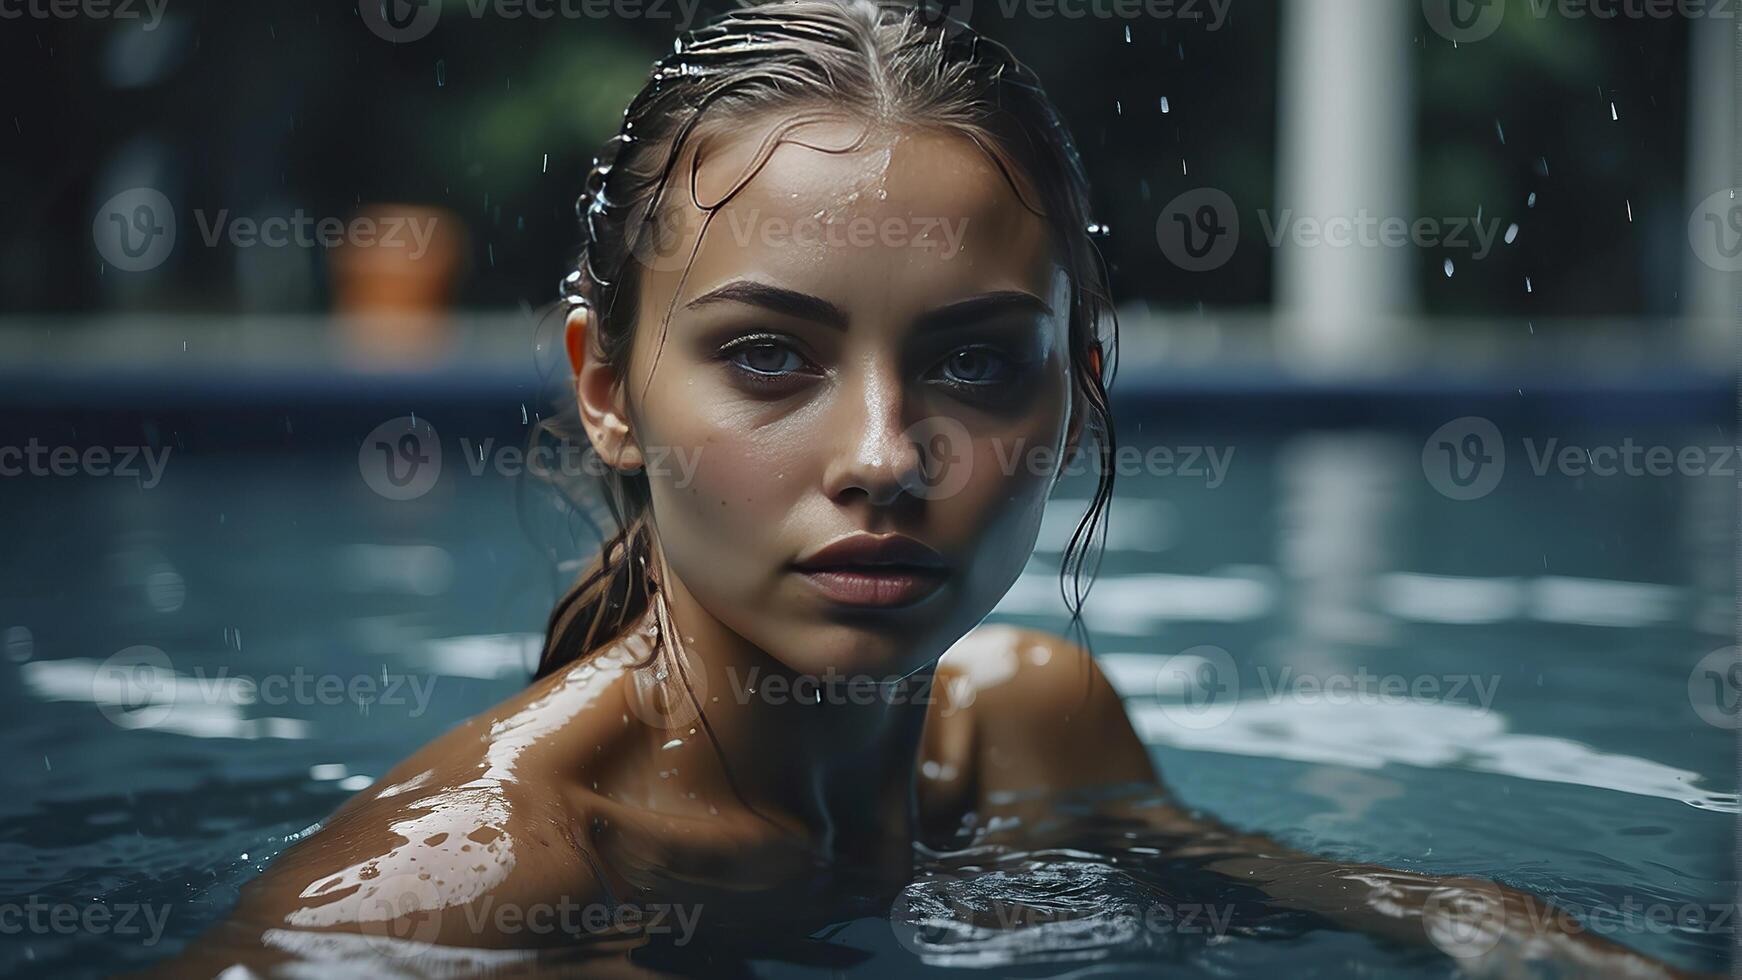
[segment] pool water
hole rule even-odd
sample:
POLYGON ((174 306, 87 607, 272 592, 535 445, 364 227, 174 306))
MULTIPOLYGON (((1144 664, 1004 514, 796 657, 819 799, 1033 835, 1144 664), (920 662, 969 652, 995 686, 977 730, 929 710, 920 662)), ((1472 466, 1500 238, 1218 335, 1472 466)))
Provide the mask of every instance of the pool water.
MULTIPOLYGON (((1737 761, 1734 673, 1723 670, 1734 624, 1735 475, 1537 475, 1523 438, 1577 445, 1733 446, 1733 432, 1708 425, 1506 431, 1506 473, 1492 493, 1461 501, 1423 466, 1430 425, 1307 431, 1124 423, 1132 447, 1176 449, 1170 463, 1123 475, 1087 616, 1095 648, 1171 788, 1189 805, 1327 857, 1500 880, 1603 923, 1609 937, 1687 969, 1724 970, 1732 944, 1737 761), (1227 464, 1209 473, 1203 446, 1227 464)), ((449 465, 427 495, 398 502, 375 493, 360 475, 355 439, 289 451, 180 452, 152 489, 119 477, 0 479, 9 544, 0 563, 0 709, 6 721, 7 791, 0 795, 0 891, 28 924, 0 945, 0 974, 48 977, 108 974, 167 957, 224 916, 242 886, 300 833, 427 740, 520 687, 558 581, 525 529, 551 540, 557 522, 524 519, 514 480, 449 465), (116 663, 166 666, 175 680, 141 697, 104 669, 116 663)), ((1170 975, 1451 976, 1455 960, 1280 913, 1247 896, 1177 879, 1130 849, 1116 862, 1071 850, 1035 854, 940 856, 892 908, 811 936, 744 937, 735 950, 668 959, 673 968, 777 977, 923 975, 989 970, 1003 976, 1170 975), (1216 929, 1192 928, 1177 911, 1193 903, 1234 913, 1216 929), (982 928, 989 907, 1036 909, 1023 928, 982 928)), ((1059 629, 1058 555, 1089 489, 1078 477, 1062 484, 1031 566, 992 618, 1059 629)))

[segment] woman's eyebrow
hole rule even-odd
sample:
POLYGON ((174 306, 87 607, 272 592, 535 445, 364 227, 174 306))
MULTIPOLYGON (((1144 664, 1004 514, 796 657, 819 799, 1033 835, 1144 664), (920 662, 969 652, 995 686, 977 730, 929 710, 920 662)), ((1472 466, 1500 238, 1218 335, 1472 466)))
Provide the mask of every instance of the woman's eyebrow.
POLYGON ((1012 290, 989 293, 959 301, 927 312, 918 317, 915 324, 916 332, 931 328, 958 327, 1015 313, 1051 315, 1053 311, 1047 303, 1031 293, 1012 290))
MULTIPOLYGON (((785 315, 841 329, 847 329, 849 317, 841 308, 819 297, 789 289, 751 280, 735 280, 709 291, 685 304, 685 309, 693 309, 719 302, 735 302, 760 307, 785 315)), ((1054 312, 1047 303, 1031 293, 1014 289, 983 294, 946 305, 920 315, 915 322, 916 331, 930 328, 959 327, 1014 313, 1050 315, 1054 312)))
POLYGON ((848 315, 837 306, 816 296, 764 283, 747 280, 735 280, 709 291, 686 304, 684 309, 693 309, 717 302, 736 302, 761 307, 788 316, 813 321, 844 330, 848 324, 848 315))

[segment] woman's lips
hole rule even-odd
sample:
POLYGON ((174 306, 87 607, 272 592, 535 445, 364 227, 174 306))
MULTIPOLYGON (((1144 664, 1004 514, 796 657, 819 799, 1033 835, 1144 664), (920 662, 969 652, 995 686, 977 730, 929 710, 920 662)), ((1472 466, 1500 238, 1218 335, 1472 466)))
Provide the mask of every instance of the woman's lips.
POLYGON ((941 568, 889 565, 866 566, 820 569, 797 569, 798 575, 825 597, 839 604, 867 608, 896 608, 915 604, 930 596, 943 586, 948 576, 947 571, 941 568))
POLYGON ((949 564, 941 553, 913 537, 892 533, 877 535, 857 531, 838 538, 794 561, 795 572, 826 598, 838 604, 863 608, 899 608, 919 603, 940 589, 949 576, 949 564))

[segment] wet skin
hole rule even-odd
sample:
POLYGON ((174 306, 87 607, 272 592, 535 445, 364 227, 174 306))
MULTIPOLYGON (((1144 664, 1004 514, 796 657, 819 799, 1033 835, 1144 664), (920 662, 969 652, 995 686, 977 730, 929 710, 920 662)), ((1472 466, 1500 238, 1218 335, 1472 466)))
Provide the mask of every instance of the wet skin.
MULTIPOLYGON (((506 950, 608 938, 613 928, 576 935, 503 924, 499 910, 618 902, 699 906, 698 929, 778 923, 809 929, 866 899, 885 902, 913 877, 916 843, 950 845, 967 822, 976 842, 1022 844, 1053 794, 1114 783, 1150 787, 1146 802, 1108 803, 1109 814, 1170 836, 1177 848, 1297 909, 1413 943, 1425 942, 1420 909, 1439 881, 1425 876, 1325 862, 1172 806, 1115 693, 1082 649, 1046 632, 979 624, 1020 574, 1032 551, 1054 473, 1008 460, 1036 446, 1057 455, 1076 441, 1066 316, 1072 284, 1055 258, 1048 227, 975 144, 949 132, 868 130, 857 122, 826 119, 792 132, 763 165, 756 151, 785 118, 771 116, 711 142, 695 188, 708 204, 753 174, 702 234, 702 214, 680 193, 674 242, 647 257, 635 347, 622 374, 598 356, 589 311, 570 316, 568 341, 581 417, 602 458, 632 470, 666 447, 694 452, 694 473, 648 467, 661 587, 682 648, 654 653, 651 621, 434 741, 354 798, 247 887, 231 922, 171 967, 212 976, 233 962, 265 967, 296 958, 405 956, 403 941, 506 950), (870 609, 836 601, 794 566, 824 544, 851 533, 903 534, 933 549, 946 570, 941 586, 907 605, 870 609), (891 679, 867 700, 841 685, 818 705, 783 690, 797 678, 891 679), (787 223, 808 217, 873 231, 869 240, 795 236, 787 223), (946 463, 931 471, 914 433, 946 432, 946 463), (674 658, 681 660, 684 698, 669 694, 674 658)), ((1664 975, 1659 966, 1593 939, 1551 936, 1553 955, 1637 975, 1664 975)))

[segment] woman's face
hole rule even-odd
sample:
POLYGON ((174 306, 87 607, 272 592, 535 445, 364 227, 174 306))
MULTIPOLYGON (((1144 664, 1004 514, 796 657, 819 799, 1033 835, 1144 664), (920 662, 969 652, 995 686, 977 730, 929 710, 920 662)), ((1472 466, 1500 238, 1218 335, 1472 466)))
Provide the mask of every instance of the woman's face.
MULTIPOLYGON (((1068 277, 1055 258, 1045 221, 1026 208, 999 169, 974 143, 960 135, 913 131, 874 136, 852 153, 822 151, 851 145, 863 126, 831 120, 794 130, 702 233, 702 213, 689 202, 687 158, 675 173, 669 236, 656 249, 642 249, 643 296, 624 397, 631 438, 648 470, 653 520, 670 570, 692 597, 725 626, 801 674, 885 677, 918 669, 984 618, 1018 576, 1031 551, 1069 425, 1068 277), (907 537, 924 547, 904 552, 817 555, 825 545, 854 536, 907 537)), ((712 142, 698 174, 697 199, 715 203, 748 172, 775 119, 712 142)))

